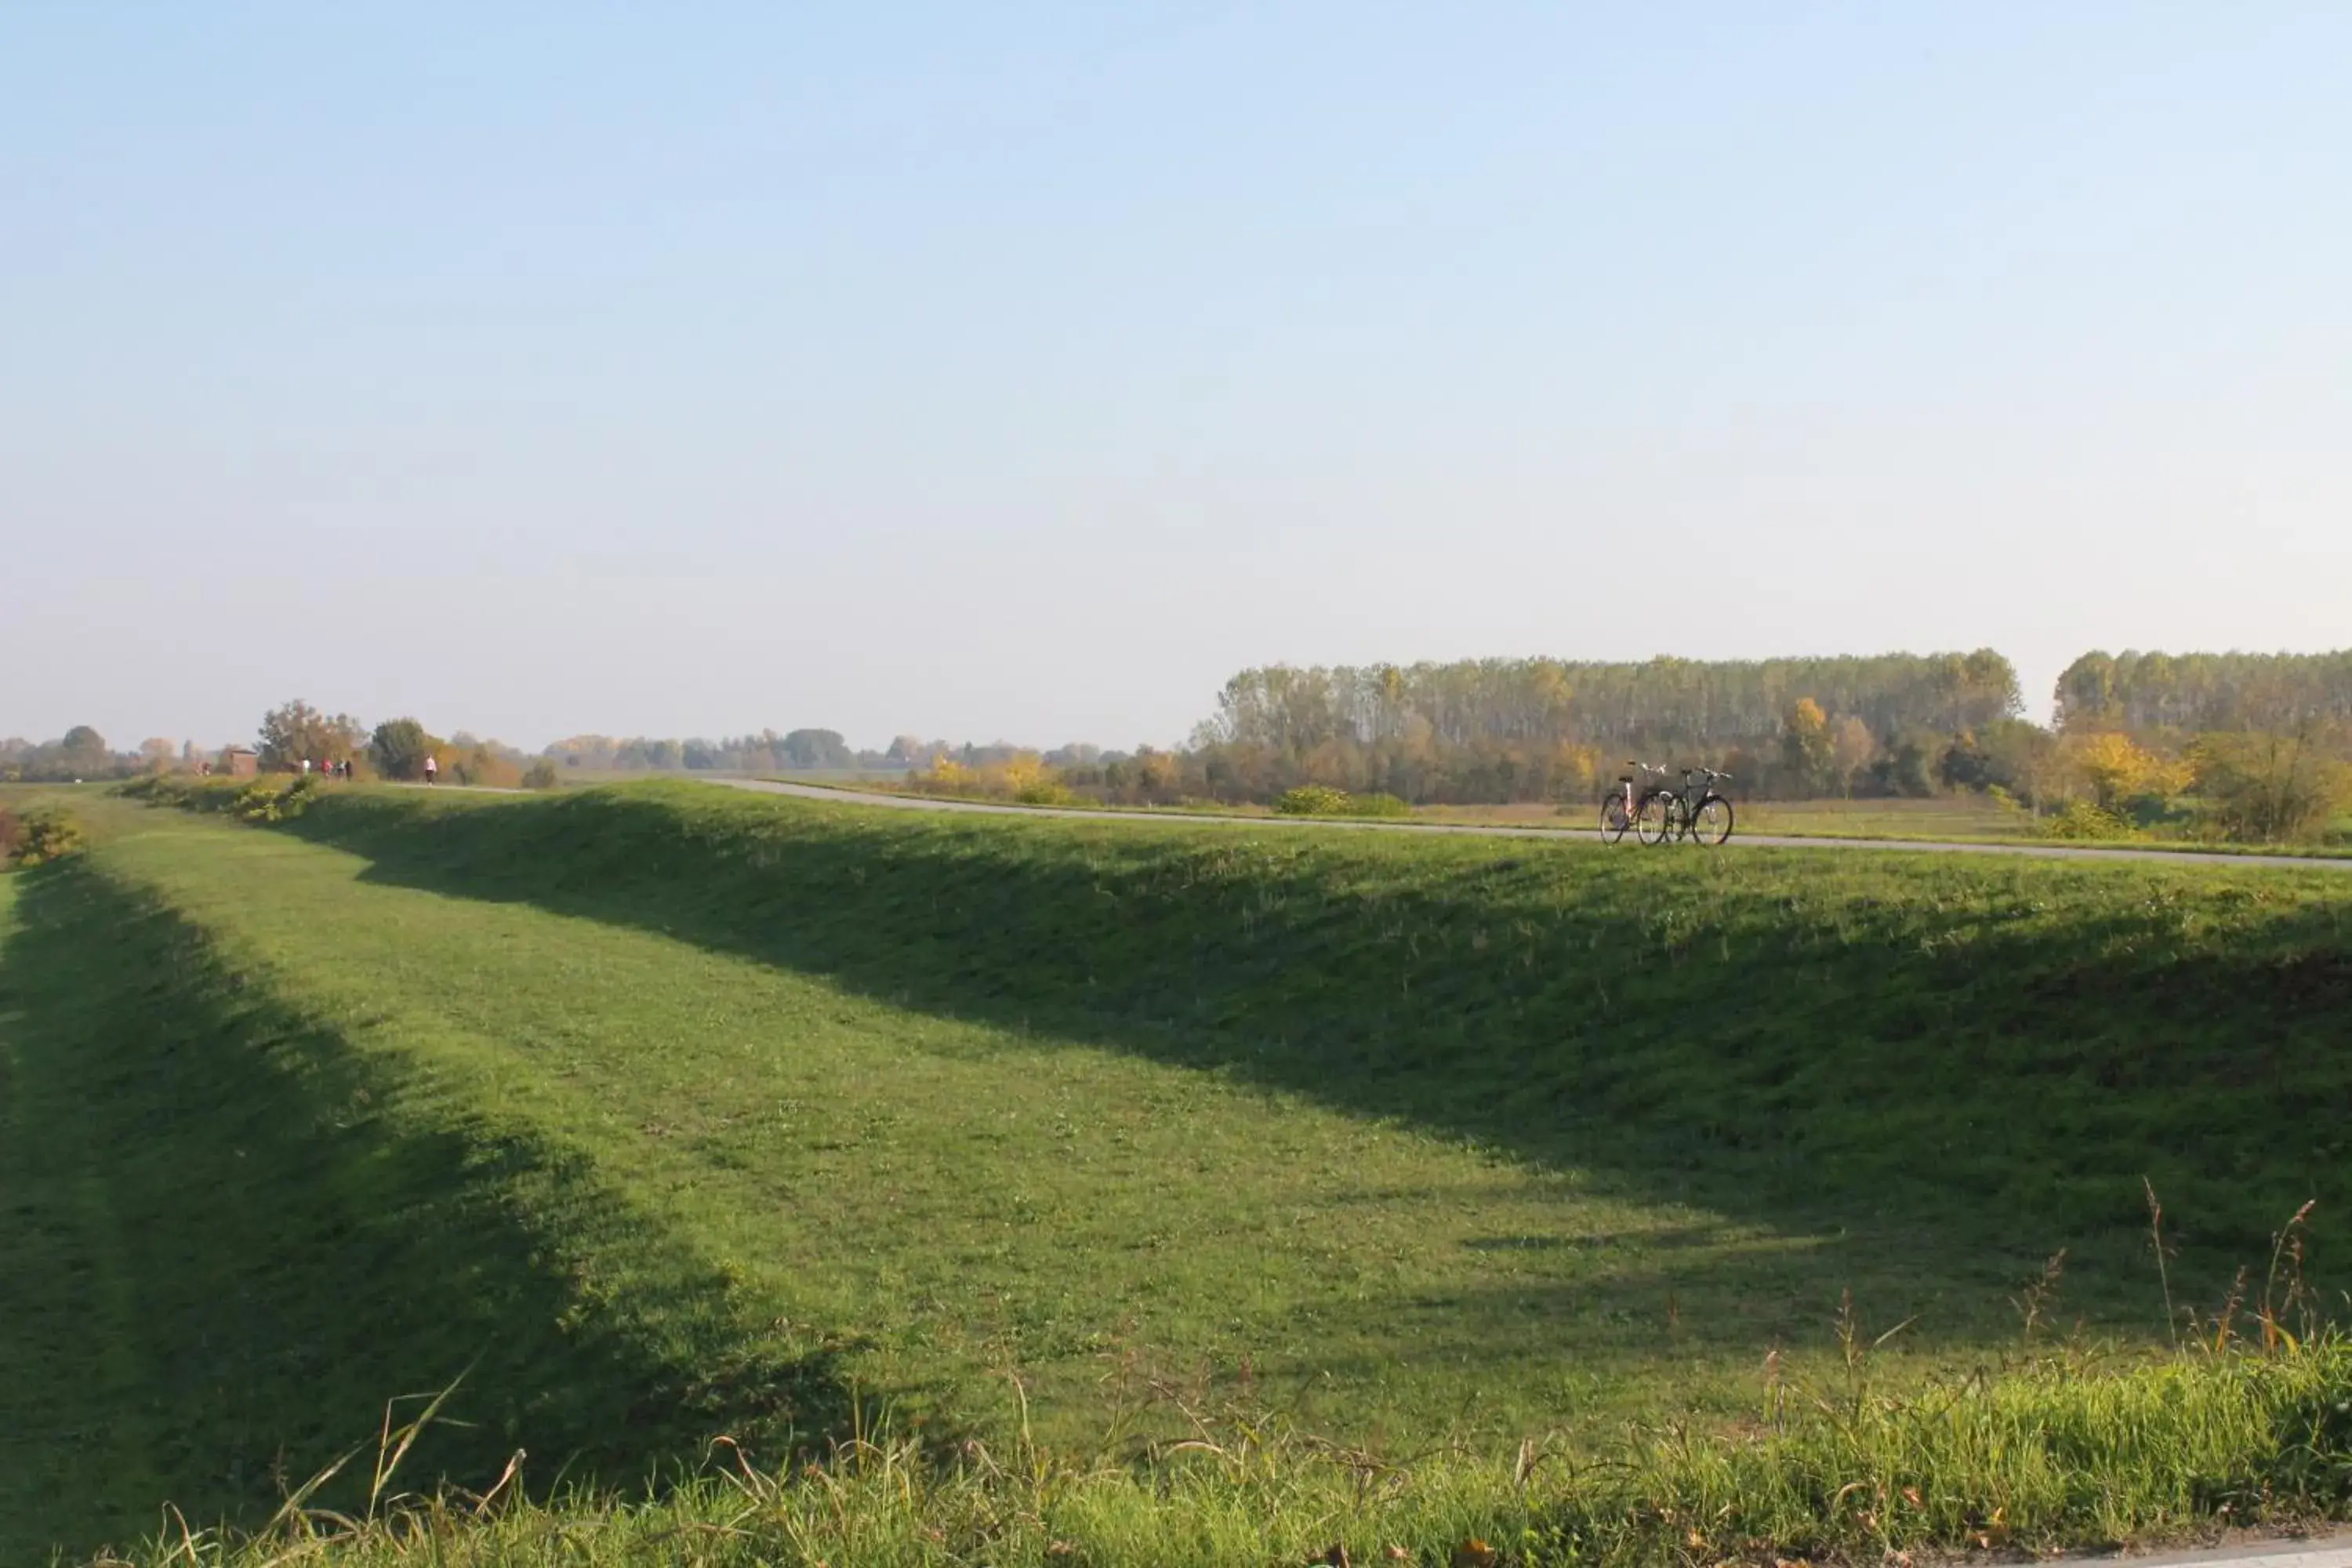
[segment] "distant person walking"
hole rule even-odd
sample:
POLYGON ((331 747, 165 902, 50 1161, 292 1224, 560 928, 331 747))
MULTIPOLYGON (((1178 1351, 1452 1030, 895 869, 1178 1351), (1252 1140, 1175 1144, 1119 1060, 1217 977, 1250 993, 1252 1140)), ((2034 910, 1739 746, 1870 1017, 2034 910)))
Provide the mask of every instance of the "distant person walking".
POLYGON ((436 758, 429 753, 424 761, 424 772, 425 781, 429 787, 436 782, 438 770, 436 758))

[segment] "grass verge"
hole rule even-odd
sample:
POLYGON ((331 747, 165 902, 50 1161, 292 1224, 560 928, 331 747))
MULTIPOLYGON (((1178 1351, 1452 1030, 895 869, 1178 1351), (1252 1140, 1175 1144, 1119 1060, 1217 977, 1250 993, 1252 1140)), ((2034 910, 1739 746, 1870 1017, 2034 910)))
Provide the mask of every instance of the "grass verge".
POLYGON ((1907 1562, 1912 1552, 2014 1553, 2190 1537, 2234 1527, 2285 1529, 2341 1516, 2352 1481, 2352 1353, 2325 1338, 2270 1352, 2185 1352, 2119 1370, 2052 1356, 2004 1377, 1893 1399, 1871 1391, 1864 1356, 1834 1389, 1767 1388, 1753 1434, 1734 1437, 1669 1429, 1635 1432, 1597 1457, 1528 1446, 1507 1459, 1444 1456, 1401 1467, 1274 1430, 1207 1427, 1143 1466, 1072 1468, 1016 1442, 1000 1458, 977 1442, 943 1465, 904 1445, 850 1442, 820 1465, 774 1474, 744 1464, 706 1474, 652 1501, 574 1494, 552 1501, 450 1495, 403 1500, 358 1521, 289 1511, 258 1535, 164 1539, 127 1561, 245 1568, 304 1561, 345 1565, 688 1563, 698 1564, 1084 1564, 1093 1568, 1189 1568, 1270 1563, 1476 1564, 1907 1562))

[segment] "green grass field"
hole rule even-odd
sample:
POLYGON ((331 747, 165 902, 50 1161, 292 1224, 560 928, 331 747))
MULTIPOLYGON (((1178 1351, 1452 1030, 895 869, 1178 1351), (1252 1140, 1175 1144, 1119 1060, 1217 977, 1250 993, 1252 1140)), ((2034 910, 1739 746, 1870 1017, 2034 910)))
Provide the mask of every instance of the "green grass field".
POLYGON ((2053 1252, 2069 1249, 2053 1321, 2117 1352, 2168 1340, 2165 1297, 2210 1311, 2308 1198, 2316 1284, 2341 1287, 2352 889, 2330 874, 1759 852, 1730 858, 1182 825, 928 819, 652 784, 526 799, 340 791, 276 831, 84 797, 100 844, 80 859, 0 879, 1 1297, 0 1557, 151 1533, 168 1498, 198 1521, 265 1517, 282 1489, 374 1433, 386 1400, 464 1382, 404 1472, 487 1489, 520 1447, 528 1483, 625 1486, 697 1462, 719 1431, 770 1462, 881 1421, 935 1461, 965 1441, 1117 1461, 1203 1421, 1263 1420, 1401 1460, 1446 1452, 1504 1468, 1525 1437, 1596 1452, 1633 1419, 1748 1432, 1766 1406, 1765 1376, 1834 1383, 1841 1297, 1873 1332, 1911 1321, 1875 1359, 1885 1387, 1944 1386, 2022 1354, 2018 1298, 2053 1252), (2143 1176, 2163 1195, 2179 1250, 2161 1283, 2146 1237, 2143 1176))
MULTIPOLYGON (((1995 800, 1969 795, 1946 795, 1923 798, 1833 798, 1786 801, 1737 801, 1738 837, 1863 839, 1897 843, 2033 845, 2048 843, 2047 820, 1995 800)), ((1381 819, 1385 826, 1479 826, 1532 829, 1566 836, 1592 835, 1597 828, 1600 803, 1522 803, 1414 805, 1407 816, 1381 819)), ((2185 837, 2176 828, 2131 838, 2065 840, 2069 847, 2087 850, 2151 848, 2171 851, 2352 859, 2352 824, 2338 823, 2313 841, 2284 844, 2242 844, 2185 837)), ((1193 800, 1174 806, 1105 805, 1082 800, 1073 803, 1083 810, 1151 816, 1285 820, 1265 805, 1193 800)), ((782 781, 850 793, 921 795, 887 777, 850 783, 836 775, 774 775, 782 781)), ((967 798, 1003 807, 1013 804, 974 795, 967 798)))

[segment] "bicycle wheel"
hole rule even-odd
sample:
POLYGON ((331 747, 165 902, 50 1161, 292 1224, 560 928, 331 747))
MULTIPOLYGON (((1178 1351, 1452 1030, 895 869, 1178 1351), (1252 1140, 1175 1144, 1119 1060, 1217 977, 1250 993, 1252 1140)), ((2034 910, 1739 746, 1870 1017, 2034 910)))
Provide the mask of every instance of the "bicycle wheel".
POLYGON ((1635 826, 1640 842, 1647 847, 1662 843, 1671 837, 1677 803, 1673 796, 1659 790, 1644 797, 1639 805, 1635 826))
POLYGON ((1689 830, 1695 841, 1709 847, 1719 846, 1729 838, 1733 826, 1733 811, 1729 802, 1718 796, 1711 796, 1700 801, 1689 830))
POLYGON ((1604 804, 1601 809, 1600 831, 1604 842, 1614 844, 1621 840, 1632 824, 1623 798, 1620 795, 1612 795, 1604 804))

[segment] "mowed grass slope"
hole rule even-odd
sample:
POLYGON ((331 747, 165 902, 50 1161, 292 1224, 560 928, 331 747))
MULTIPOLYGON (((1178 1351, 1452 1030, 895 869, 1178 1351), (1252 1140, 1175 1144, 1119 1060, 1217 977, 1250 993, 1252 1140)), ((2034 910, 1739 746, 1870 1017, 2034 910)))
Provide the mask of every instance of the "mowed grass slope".
MULTIPOLYGON (((452 1408, 478 1427, 434 1434, 411 1467, 486 1485, 517 1446, 541 1468, 627 1484, 726 1430, 768 1457, 852 1429, 851 1401, 890 1401, 902 1429, 1004 1434, 1025 1394, 1038 1431, 1057 1445, 1119 1450, 1126 1429, 1168 1431, 1174 1398, 1286 1409, 1315 1426, 1419 1447, 1453 1427, 1485 1435, 1640 1412, 1685 1395, 1656 1355, 1685 1273, 1702 1348, 1805 1330, 1829 1309, 1796 1242, 1666 1204, 1629 1202, 1474 1149, 1139 1058, 924 1015, 646 931, 377 882, 368 861, 278 835, 154 813, 137 816, 88 863, 23 880, 34 920, 11 937, 5 960, 28 1096, 13 1147, 48 1200, 17 1219, 50 1250, 39 1279, 105 1273, 121 1298, 110 1319, 60 1298, 20 1304, 54 1342, 0 1397, 0 1424, 39 1457, 4 1517, 46 1519, 78 1502, 75 1538, 147 1527, 164 1496, 199 1518, 253 1513, 374 1426, 382 1400, 468 1376, 452 1408), (1753 1303, 1708 1291, 1708 1272, 1737 1258, 1746 1279, 1780 1280, 1753 1303)), ((1687 1396, 1752 1403, 1750 1369, 1701 1362, 1687 1396)))
POLYGON ((468 1373, 455 1407, 479 1426, 428 1437, 416 1470, 487 1486, 515 1446, 535 1472, 628 1483, 723 1429, 771 1454, 847 1429, 861 1401, 945 1440, 1012 1429, 1016 1379, 1046 1440, 1079 1450, 1170 1427, 1173 1402, 1289 1411, 1308 1426, 1403 1453, 1688 1409, 1722 1421, 1759 1408, 1763 1353, 1818 1370, 1842 1290, 1874 1325, 1922 1315, 1893 1348, 1920 1366, 1980 1363, 2016 1338, 2009 1299, 2051 1250, 2073 1246, 2072 1307, 2127 1333, 2163 1335, 2161 1295, 2139 1237, 2143 1173, 2179 1219, 2175 1291, 2207 1300, 2304 1198, 2320 1197, 2321 1269, 2342 1187, 2346 892, 2325 876, 1772 854, 1723 858, 1162 826, 927 820, 660 785, 533 800, 340 793, 278 833, 131 809, 88 862, 25 877, 0 968, 9 1099, 7 1242, 49 1259, 10 1315, 37 1325, 0 1398, 0 1429, 27 1449, 0 1517, 51 1539, 121 1538, 164 1496, 209 1517, 266 1507, 273 1462, 297 1476, 372 1429, 382 1400, 468 1373))
POLYGON ((1651 856, 1590 847, 1325 837, 1307 830, 950 819, 803 805, 687 785, 657 785, 543 801, 369 793, 331 798, 292 830, 367 857, 369 879, 656 931, 912 1009, 1199 1068, 1626 1185, 1645 1199, 1686 1194, 1738 1208, 1820 1197, 1846 1216, 1966 1225, 2027 1247, 2137 1231, 2143 1173, 2166 1195, 2188 1247, 2233 1259, 2257 1249, 2302 1198, 2334 1195, 2352 1135, 2331 1113, 2352 1073, 2339 1047, 2352 1005, 2352 889, 2331 872, 2036 863, 1857 852, 1651 856))

